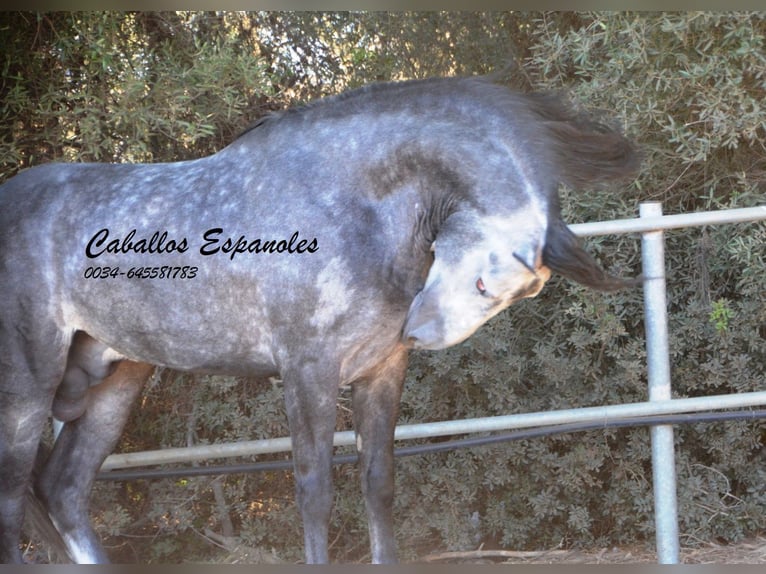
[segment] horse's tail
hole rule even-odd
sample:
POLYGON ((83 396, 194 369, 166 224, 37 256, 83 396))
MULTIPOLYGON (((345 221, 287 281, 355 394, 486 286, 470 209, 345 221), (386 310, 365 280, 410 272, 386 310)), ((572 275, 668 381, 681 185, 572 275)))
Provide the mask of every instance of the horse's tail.
POLYGON ((50 449, 41 443, 39 448, 33 471, 32 480, 27 490, 24 528, 28 535, 34 540, 43 544, 42 549, 48 553, 48 560, 52 563, 64 564, 72 562, 67 552, 65 544, 53 523, 43 502, 36 494, 33 487, 36 478, 47 460, 50 449))

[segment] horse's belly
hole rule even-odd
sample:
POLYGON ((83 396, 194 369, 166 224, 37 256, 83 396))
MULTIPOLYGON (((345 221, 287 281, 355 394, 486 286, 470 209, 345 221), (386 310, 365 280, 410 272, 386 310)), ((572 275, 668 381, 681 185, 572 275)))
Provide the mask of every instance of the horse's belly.
POLYGON ((123 294, 115 283, 102 294, 94 292, 79 294, 63 306, 65 329, 82 331, 126 358, 184 371, 253 376, 272 374, 276 371, 272 350, 272 336, 270 326, 262 306, 246 297, 223 299, 203 290, 194 296, 179 289, 165 290, 147 290, 143 293, 123 294))

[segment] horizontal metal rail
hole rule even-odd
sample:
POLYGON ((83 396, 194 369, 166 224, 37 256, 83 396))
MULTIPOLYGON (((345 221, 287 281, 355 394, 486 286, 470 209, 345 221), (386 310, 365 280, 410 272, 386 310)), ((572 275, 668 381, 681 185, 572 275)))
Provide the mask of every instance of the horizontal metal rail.
MULTIPOLYGON (((579 408, 466 419, 402 425, 396 427, 395 440, 409 440, 474 433, 482 433, 570 423, 607 421, 640 416, 689 413, 766 405, 766 391, 687 398, 579 408)), ((250 456, 291 451, 291 441, 289 437, 204 445, 109 455, 102 467, 101 471, 173 463, 186 463, 200 460, 250 456)), ((354 431, 342 431, 334 434, 334 447, 355 445, 354 431)))
POLYGON ((698 226, 750 222, 766 220, 766 205, 755 207, 730 209, 726 210, 668 215, 585 223, 570 224, 569 228, 578 236, 590 236, 614 234, 640 233, 650 231, 674 229, 698 226))

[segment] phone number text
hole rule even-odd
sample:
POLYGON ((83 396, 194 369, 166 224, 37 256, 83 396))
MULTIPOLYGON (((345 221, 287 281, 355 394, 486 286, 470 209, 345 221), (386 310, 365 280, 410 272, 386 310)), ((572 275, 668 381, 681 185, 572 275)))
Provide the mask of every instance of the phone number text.
POLYGON ((125 277, 129 279, 194 279, 197 275, 198 267, 194 266, 181 266, 135 267, 125 270, 119 267, 101 266, 95 266, 86 268, 83 275, 85 279, 114 279, 120 277, 125 277))

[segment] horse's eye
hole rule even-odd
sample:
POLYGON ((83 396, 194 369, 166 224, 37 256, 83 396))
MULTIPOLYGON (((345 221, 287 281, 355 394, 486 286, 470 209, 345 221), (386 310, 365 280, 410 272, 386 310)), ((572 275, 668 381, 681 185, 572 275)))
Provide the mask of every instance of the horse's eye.
POLYGON ((478 278, 475 285, 480 294, 484 295, 485 293, 486 295, 486 288, 483 281, 481 277, 479 278, 478 278))

